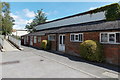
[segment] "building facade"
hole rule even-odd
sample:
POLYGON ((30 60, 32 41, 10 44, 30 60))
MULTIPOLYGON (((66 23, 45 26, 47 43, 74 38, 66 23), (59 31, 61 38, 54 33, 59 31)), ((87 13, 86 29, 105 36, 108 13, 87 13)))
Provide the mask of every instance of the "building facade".
POLYGON ((22 36, 21 41, 23 45, 26 45, 38 48, 40 48, 42 40, 50 40, 51 42, 51 50, 55 51, 59 51, 65 53, 65 54, 67 53, 72 55, 79 56, 80 54, 80 48, 79 50, 80 43, 81 43, 86 40, 95 40, 99 42, 103 45, 104 53, 106 61, 107 62, 112 64, 119 65, 120 61, 120 57, 119 59, 120 53, 120 20, 110 21, 106 21, 105 18, 105 13, 104 11, 93 14, 88 14, 93 11, 95 11, 94 10, 78 14, 71 16, 70 16, 63 18, 51 21, 41 24, 36 27, 37 32, 32 33, 22 36))

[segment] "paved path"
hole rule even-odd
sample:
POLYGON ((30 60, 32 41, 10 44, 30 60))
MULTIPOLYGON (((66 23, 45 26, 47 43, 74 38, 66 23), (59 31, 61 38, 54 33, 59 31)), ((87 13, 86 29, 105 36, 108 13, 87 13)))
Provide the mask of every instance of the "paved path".
POLYGON ((4 40, 4 44, 3 49, 6 51, 20 51, 15 47, 11 44, 11 43, 6 40, 4 40))
POLYGON ((118 78, 118 72, 117 72, 113 70, 102 67, 100 67, 96 65, 90 64, 84 61, 82 61, 72 60, 72 57, 67 57, 52 53, 40 50, 37 50, 32 48, 24 47, 24 51, 15 51, 2 53, 3 58, 2 63, 3 63, 2 70, 3 71, 2 73, 4 78, 118 78))

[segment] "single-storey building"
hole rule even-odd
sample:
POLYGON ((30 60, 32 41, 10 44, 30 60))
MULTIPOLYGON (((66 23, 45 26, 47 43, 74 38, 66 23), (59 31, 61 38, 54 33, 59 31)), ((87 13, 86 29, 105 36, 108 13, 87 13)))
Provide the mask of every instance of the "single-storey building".
POLYGON ((79 56, 80 52, 79 48, 80 44, 81 43, 86 40, 94 40, 98 41, 103 45, 104 53, 106 61, 107 62, 112 64, 119 65, 120 61, 120 57, 119 59, 120 53, 120 19, 117 19, 113 21, 108 21, 106 20, 105 11, 99 11, 95 13, 92 13, 99 9, 94 9, 96 10, 91 10, 86 12, 74 15, 66 17, 51 21, 43 23, 37 26, 36 27, 37 32, 27 34, 27 35, 22 36, 21 41, 23 45, 26 45, 34 47, 40 48, 42 39, 43 40, 50 40, 51 42, 51 50, 55 51, 59 51, 65 53, 67 53, 73 55, 79 56))

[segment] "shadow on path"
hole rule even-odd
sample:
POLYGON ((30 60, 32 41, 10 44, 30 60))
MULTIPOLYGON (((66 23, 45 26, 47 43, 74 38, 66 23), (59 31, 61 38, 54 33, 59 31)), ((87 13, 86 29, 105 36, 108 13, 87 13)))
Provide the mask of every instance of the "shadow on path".
POLYGON ((118 72, 120 72, 120 66, 109 64, 104 62, 102 63, 96 62, 88 61, 79 57, 68 54, 64 53, 66 54, 61 54, 60 52, 52 51, 47 51, 49 52, 53 52, 51 53, 55 54, 69 58, 69 59, 74 61, 83 62, 97 66, 105 68, 111 70, 118 72))
MULTIPOLYGON (((49 52, 52 54, 60 55, 61 56, 66 57, 73 61, 83 62, 86 63, 90 64, 101 67, 111 70, 118 72, 120 72, 120 67, 119 69, 120 66, 109 64, 104 62, 104 63, 95 62, 89 61, 86 60, 79 57, 68 54, 59 52, 57 51, 46 51, 49 52)), ((31 47, 38 50, 42 50, 41 49, 33 47, 31 47)))

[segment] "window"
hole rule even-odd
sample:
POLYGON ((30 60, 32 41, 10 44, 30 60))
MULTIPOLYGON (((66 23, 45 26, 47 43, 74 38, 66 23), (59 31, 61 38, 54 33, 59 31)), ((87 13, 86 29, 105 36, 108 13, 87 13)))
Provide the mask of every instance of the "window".
POLYGON ((27 37, 27 43, 28 41, 28 35, 27 37))
POLYGON ((41 37, 39 35, 38 39, 38 43, 42 42, 41 41, 41 37))
POLYGON ((48 40, 53 41, 55 41, 55 35, 48 35, 48 40))
POLYGON ((74 41, 74 36, 75 35, 71 34, 71 41, 74 41))
POLYGON ((120 43, 120 32, 104 32, 100 34, 100 42, 103 43, 114 43, 112 44, 116 43, 114 44, 119 43, 120 43))
POLYGON ((70 37, 70 41, 77 42, 82 42, 83 40, 83 33, 78 33, 80 34, 71 34, 70 37))
POLYGON ((108 42, 108 34, 106 33, 101 33, 101 42, 108 42))
POLYGON ((36 38, 38 37, 34 36, 34 42, 35 44, 37 39, 36 38))
POLYGON ((116 33, 116 43, 120 43, 120 33, 116 33))

